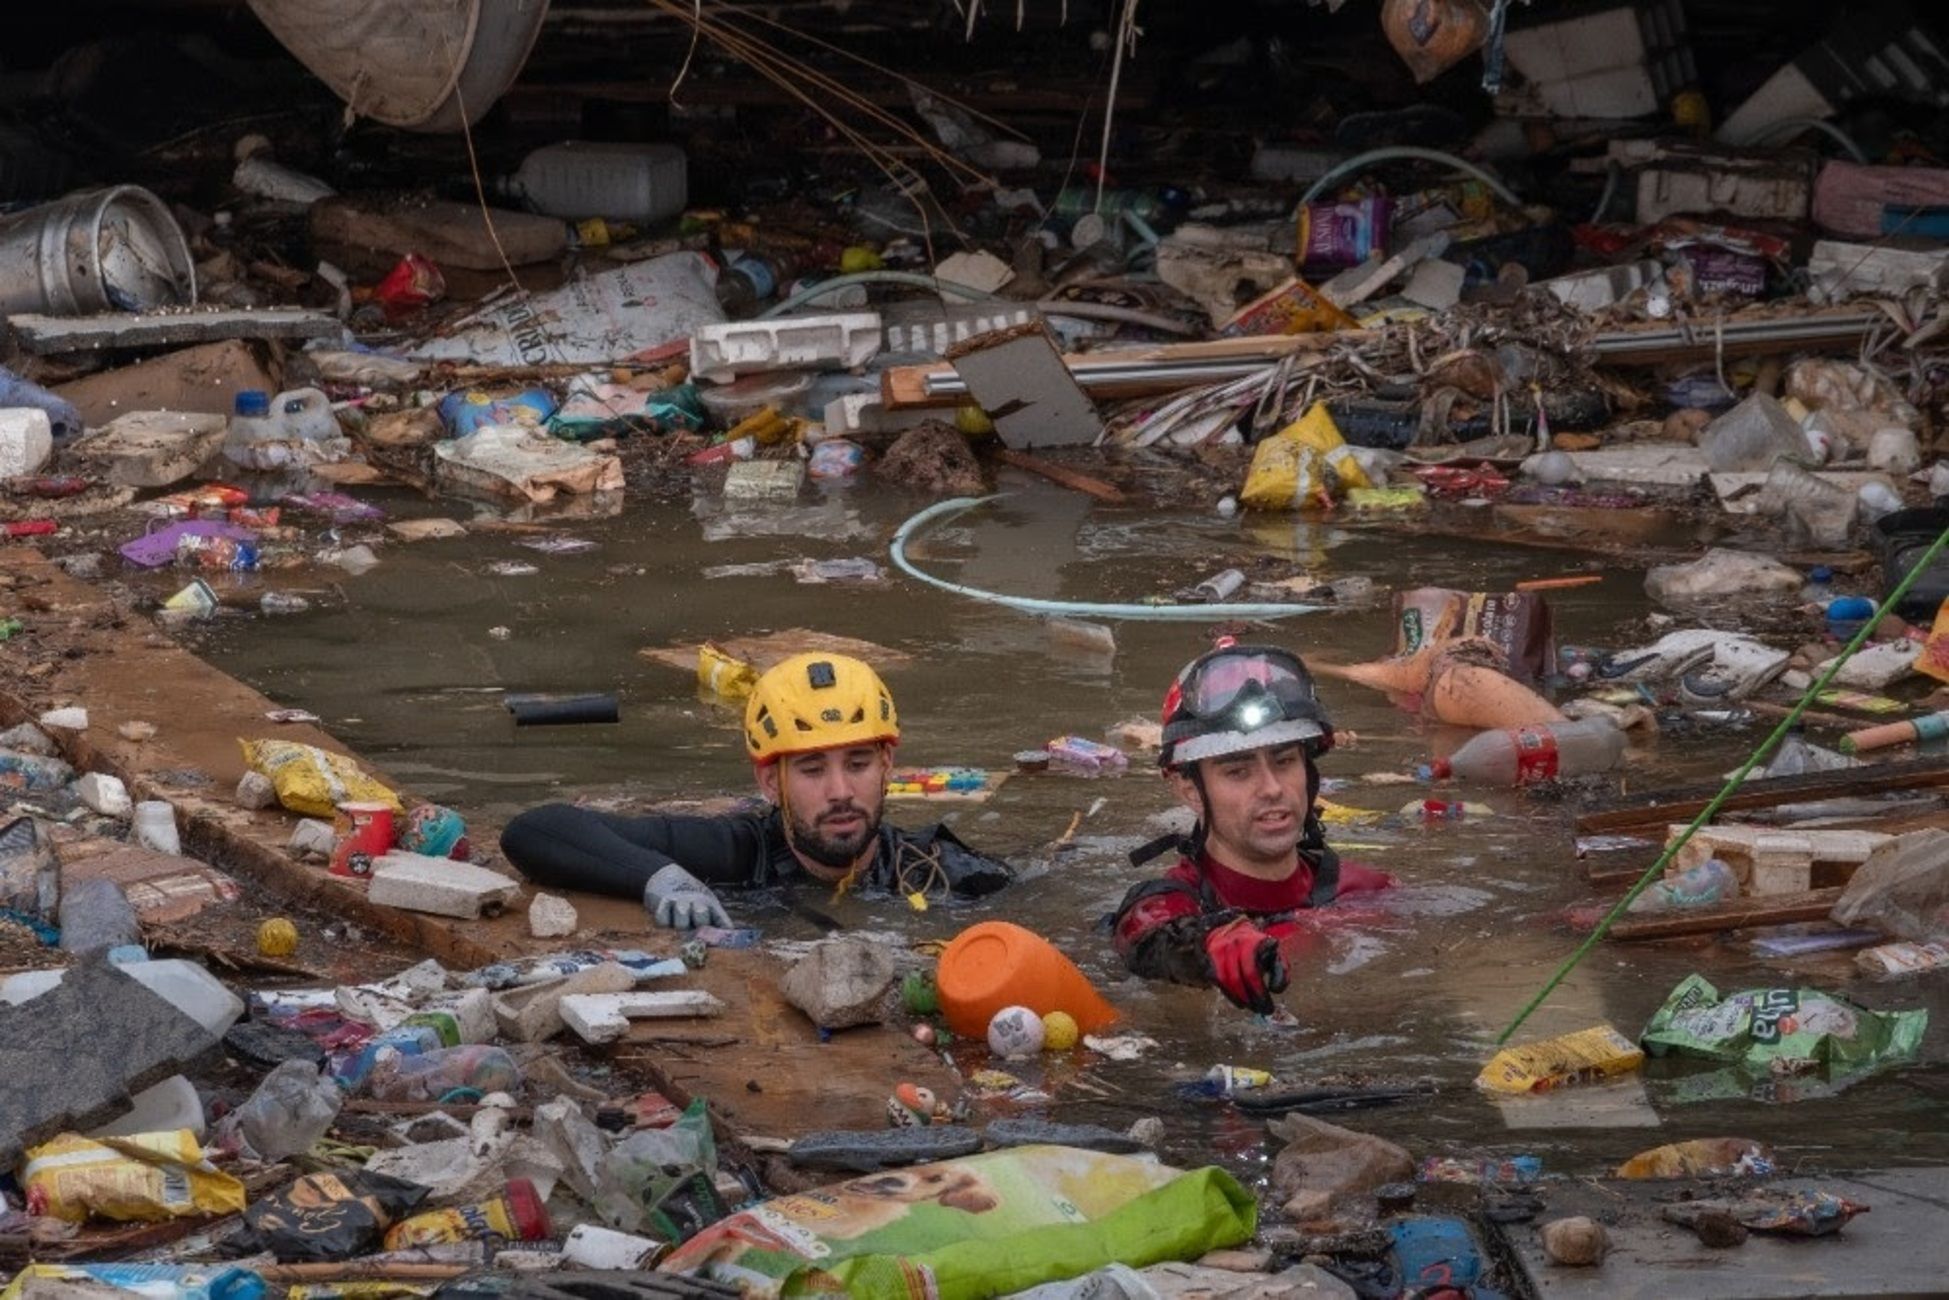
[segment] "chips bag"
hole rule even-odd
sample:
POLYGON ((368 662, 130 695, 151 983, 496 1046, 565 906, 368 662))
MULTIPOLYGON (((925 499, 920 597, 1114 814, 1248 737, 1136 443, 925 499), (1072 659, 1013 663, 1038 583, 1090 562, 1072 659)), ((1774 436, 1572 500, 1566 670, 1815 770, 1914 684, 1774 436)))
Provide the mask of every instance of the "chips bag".
POLYGON ((1475 1085, 1488 1091, 1520 1095, 1606 1079, 1636 1071, 1643 1064, 1644 1052, 1609 1024, 1601 1025, 1542 1041, 1503 1049, 1479 1073, 1475 1085))
POLYGON ((1755 1072, 1777 1075, 1822 1071, 1830 1077, 1857 1077, 1913 1058, 1928 1024, 1928 1011, 1875 1012, 1820 990, 1801 988, 1752 989, 1723 996, 1703 978, 1694 974, 1678 985, 1650 1021, 1640 1040, 1655 1057, 1675 1053, 1735 1064, 1755 1072))
POLYGON ((339 803, 349 801, 375 801, 387 804, 396 812, 403 810, 397 794, 367 774, 352 758, 296 742, 276 740, 240 740, 247 766, 271 780, 283 808, 313 817, 333 818, 339 803))
POLYGON ((207 1161, 194 1135, 188 1129, 117 1137, 87 1138, 69 1133, 27 1151, 21 1177, 29 1214, 80 1223, 92 1217, 120 1221, 159 1221, 175 1218, 234 1213, 243 1210, 247 1198, 242 1184, 207 1161))
POLYGON ((256 1236, 258 1248, 269 1251, 281 1262, 345 1260, 380 1249, 386 1229, 405 1216, 429 1194, 427 1187, 376 1173, 362 1172, 305 1175, 272 1195, 251 1204, 243 1217, 256 1236))

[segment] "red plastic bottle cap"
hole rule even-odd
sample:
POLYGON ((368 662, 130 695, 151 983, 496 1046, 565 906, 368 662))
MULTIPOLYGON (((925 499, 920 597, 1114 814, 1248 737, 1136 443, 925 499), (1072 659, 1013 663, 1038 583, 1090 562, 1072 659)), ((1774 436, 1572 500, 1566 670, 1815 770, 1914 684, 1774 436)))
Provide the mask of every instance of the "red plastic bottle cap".
POLYGON ((1452 775, 1452 767, 1450 761, 1445 758, 1434 758, 1429 765, 1430 772, 1435 780, 1448 780, 1452 775))
POLYGON ((547 1239, 551 1234, 551 1224, 545 1205, 530 1180, 518 1178, 509 1181, 504 1195, 510 1210, 510 1215, 520 1240, 531 1241, 547 1239))

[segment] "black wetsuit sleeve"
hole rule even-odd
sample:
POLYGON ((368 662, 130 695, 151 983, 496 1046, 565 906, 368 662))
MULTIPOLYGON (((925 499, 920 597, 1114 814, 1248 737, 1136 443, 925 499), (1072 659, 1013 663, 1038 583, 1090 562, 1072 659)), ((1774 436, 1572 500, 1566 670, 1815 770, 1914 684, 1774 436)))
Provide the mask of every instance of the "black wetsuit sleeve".
POLYGON ((508 823, 500 839, 503 856, 529 880, 545 887, 640 898, 650 875, 675 862, 709 885, 738 887, 759 883, 766 856, 764 820, 752 815, 623 817, 565 804, 548 804, 520 814, 508 823))

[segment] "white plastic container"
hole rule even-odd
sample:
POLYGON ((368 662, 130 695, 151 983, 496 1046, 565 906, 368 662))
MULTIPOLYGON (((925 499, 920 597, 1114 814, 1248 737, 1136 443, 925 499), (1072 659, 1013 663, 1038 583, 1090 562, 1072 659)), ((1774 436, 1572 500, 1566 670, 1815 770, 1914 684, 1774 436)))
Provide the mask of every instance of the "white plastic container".
POLYGON ((51 456, 53 444, 51 421, 47 413, 37 408, 0 408, 0 478, 20 477, 37 472, 51 456))
MULTIPOLYGON (((245 1004, 203 967, 188 960, 154 960, 122 964, 116 968, 132 978, 220 1037, 243 1015, 245 1004)), ((19 1006, 59 984, 67 973, 65 968, 25 972, 0 980, 0 1001, 19 1006)))
POLYGON ((688 203, 686 156, 681 148, 668 144, 566 142, 540 148, 526 157, 513 178, 513 187, 540 213, 567 219, 603 217, 646 223, 664 220, 681 212, 688 203))
POLYGON ((663 1248, 662 1244, 653 1240, 588 1224, 581 1224, 570 1230, 565 1240, 562 1255, 565 1260, 582 1268, 606 1271, 636 1271, 649 1268, 663 1248))
POLYGON ((314 387, 282 392, 273 397, 258 389, 237 392, 223 450, 226 458, 239 466, 259 470, 277 470, 307 463, 306 448, 343 438, 328 396, 314 387))
POLYGON ((131 1110, 109 1124, 92 1131, 89 1136, 102 1137, 187 1129, 200 1141, 206 1134, 205 1111, 193 1084, 184 1076, 176 1075, 134 1095, 131 1110))
POLYGON ((134 808, 133 823, 133 838, 143 847, 174 855, 181 855, 181 844, 173 807, 168 801, 156 800, 137 803, 134 808))

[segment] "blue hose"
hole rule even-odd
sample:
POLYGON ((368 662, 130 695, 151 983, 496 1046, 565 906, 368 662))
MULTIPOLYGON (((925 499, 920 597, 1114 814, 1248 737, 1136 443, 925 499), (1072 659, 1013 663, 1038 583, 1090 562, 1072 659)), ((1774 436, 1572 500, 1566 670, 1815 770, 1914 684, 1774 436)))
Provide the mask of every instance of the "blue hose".
POLYGON ((926 584, 951 593, 1031 615, 1157 621, 1196 621, 1277 619, 1321 611, 1328 607, 1309 604, 1258 604, 1254 603, 1163 605, 1063 601, 1005 595, 946 581, 918 570, 905 555, 906 543, 925 526, 944 516, 958 514, 1012 494, 1002 493, 978 498, 957 498, 940 502, 905 520, 890 543, 890 559, 902 572, 926 584))

